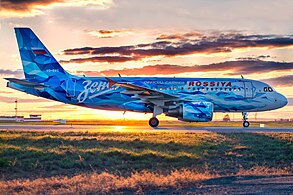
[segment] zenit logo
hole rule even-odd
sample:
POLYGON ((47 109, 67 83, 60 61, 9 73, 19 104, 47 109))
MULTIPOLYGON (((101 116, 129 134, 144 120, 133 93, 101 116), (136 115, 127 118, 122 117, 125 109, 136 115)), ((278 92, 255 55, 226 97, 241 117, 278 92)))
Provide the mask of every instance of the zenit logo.
POLYGON ((224 82, 226 81, 220 82, 215 82, 213 81, 209 82, 205 81, 203 82, 199 81, 193 82, 195 81, 189 81, 188 84, 188 86, 201 86, 208 87, 206 86, 213 87, 231 87, 232 85, 232 83, 230 82, 224 82))

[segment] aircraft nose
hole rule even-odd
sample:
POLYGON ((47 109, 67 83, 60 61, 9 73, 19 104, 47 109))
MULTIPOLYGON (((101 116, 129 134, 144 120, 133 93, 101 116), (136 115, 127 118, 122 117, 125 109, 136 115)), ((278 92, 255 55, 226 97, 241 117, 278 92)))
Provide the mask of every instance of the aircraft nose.
POLYGON ((285 106, 286 104, 287 106, 288 101, 286 97, 284 95, 280 94, 279 93, 276 99, 278 101, 275 101, 279 104, 278 105, 280 108, 285 106))

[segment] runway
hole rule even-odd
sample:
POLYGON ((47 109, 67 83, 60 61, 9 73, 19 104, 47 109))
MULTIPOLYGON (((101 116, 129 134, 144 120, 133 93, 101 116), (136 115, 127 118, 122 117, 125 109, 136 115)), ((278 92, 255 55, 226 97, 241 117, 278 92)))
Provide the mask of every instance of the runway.
POLYGON ((0 124, 0 130, 14 130, 37 131, 55 131, 62 132, 77 131, 100 132, 182 132, 205 133, 210 133, 214 132, 219 133, 230 133, 249 132, 253 133, 262 132, 289 132, 293 133, 293 128, 266 128, 268 127, 263 128, 251 127, 247 128, 239 127, 207 127, 173 126, 164 126, 156 128, 152 128, 148 126, 124 126, 102 125, 72 125, 74 126, 68 125, 16 125, 12 124, 10 125, 4 124, 6 125, 0 124))

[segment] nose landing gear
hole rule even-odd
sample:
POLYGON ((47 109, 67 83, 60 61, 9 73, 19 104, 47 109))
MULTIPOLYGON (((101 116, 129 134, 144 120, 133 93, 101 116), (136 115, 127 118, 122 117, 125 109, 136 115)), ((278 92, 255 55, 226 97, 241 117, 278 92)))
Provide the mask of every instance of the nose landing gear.
POLYGON ((248 117, 248 113, 246 112, 242 112, 243 120, 243 127, 249 127, 250 123, 246 120, 248 120, 247 115, 248 117))
POLYGON ((244 121, 243 123, 243 127, 249 127, 250 123, 248 121, 244 121))

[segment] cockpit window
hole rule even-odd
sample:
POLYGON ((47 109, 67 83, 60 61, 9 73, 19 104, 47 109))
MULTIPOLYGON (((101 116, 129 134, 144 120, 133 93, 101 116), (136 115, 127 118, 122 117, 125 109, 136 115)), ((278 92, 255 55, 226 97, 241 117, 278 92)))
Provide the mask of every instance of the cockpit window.
POLYGON ((273 92, 273 89, 270 87, 264 87, 264 92, 270 91, 268 92, 273 92))

